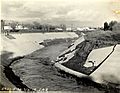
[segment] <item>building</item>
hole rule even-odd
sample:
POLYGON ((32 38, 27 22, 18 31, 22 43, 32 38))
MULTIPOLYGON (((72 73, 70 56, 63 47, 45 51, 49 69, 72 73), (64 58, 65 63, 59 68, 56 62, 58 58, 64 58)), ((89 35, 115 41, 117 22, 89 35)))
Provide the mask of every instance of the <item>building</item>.
POLYGON ((12 27, 10 26, 4 26, 4 30, 12 30, 12 27))
POLYGON ((73 28, 70 27, 66 28, 66 31, 72 31, 72 29, 73 28))
POLYGON ((63 31, 63 29, 61 28, 55 28, 56 31, 63 31))
POLYGON ((94 31, 95 29, 87 27, 85 27, 79 28, 78 26, 77 31, 94 31))

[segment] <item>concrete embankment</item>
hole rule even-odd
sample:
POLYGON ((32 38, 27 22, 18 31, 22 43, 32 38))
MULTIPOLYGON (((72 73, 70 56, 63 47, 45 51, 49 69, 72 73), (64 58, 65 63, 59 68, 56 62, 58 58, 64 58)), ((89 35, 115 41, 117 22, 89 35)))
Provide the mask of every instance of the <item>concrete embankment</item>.
POLYGON ((79 44, 79 43, 76 45, 74 49, 72 49, 70 48, 76 44, 71 45, 71 47, 66 50, 58 56, 58 59, 56 65, 57 67, 66 72, 74 75, 80 77, 88 77, 92 79, 94 81, 101 84, 105 84, 108 86, 114 86, 114 88, 118 89, 119 92, 120 90, 120 78, 118 74, 120 73, 120 69, 119 71, 120 65, 120 60, 119 56, 120 50, 119 51, 120 47, 119 43, 120 38, 118 38, 118 35, 120 35, 116 33, 112 33, 106 34, 104 31, 105 34, 102 33, 100 36, 97 34, 98 35, 95 39, 95 36, 92 38, 86 36, 86 40, 83 42, 79 44), (86 75, 83 75, 85 74, 88 74, 86 75), (80 73, 85 73, 83 74, 80 73))
POLYGON ((99 82, 100 83, 110 83, 117 84, 117 87, 120 87, 120 74, 119 76, 120 70, 119 71, 120 65, 120 56, 119 58, 120 50, 120 45, 116 45, 116 47, 113 46, 105 48, 97 49, 91 52, 87 60, 88 62, 88 60, 92 60, 96 61, 95 65, 96 65, 103 61, 108 54, 107 53, 109 53, 109 54, 112 53, 104 62, 99 68, 95 70, 96 71, 91 74, 91 75, 95 81, 99 82), (114 47, 114 51, 113 49, 114 47))

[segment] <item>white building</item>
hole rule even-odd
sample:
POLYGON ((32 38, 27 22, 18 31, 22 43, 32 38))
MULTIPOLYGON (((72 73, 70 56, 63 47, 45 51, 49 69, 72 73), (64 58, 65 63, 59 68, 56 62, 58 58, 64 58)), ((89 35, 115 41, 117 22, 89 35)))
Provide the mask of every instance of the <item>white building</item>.
POLYGON ((23 28, 23 26, 19 25, 18 26, 17 25, 15 29, 18 30, 22 30, 23 28))
POLYGON ((78 31, 94 31, 95 29, 87 27, 81 27, 83 28, 78 27, 77 30, 78 31))
POLYGON ((18 30, 29 29, 26 27, 21 26, 23 25, 18 25, 18 27, 17 25, 15 29, 18 30))
POLYGON ((12 30, 11 26, 4 26, 4 30, 12 30))
POLYGON ((66 28, 66 31, 71 31, 72 29, 73 28, 70 27, 66 28))
POLYGON ((61 28, 55 28, 55 30, 59 31, 63 31, 63 29, 61 28))
MULTIPOLYGON (((17 30, 29 29, 26 27, 24 27, 20 25, 19 25, 14 28, 17 30)), ((4 26, 4 30, 12 30, 12 27, 10 26, 4 26)))

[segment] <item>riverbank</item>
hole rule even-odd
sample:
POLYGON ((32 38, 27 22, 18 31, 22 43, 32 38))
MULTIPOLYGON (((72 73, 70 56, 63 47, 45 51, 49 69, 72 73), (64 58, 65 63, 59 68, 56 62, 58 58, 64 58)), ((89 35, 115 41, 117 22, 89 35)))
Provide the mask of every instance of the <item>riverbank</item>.
POLYGON ((19 60, 25 57, 23 56, 21 56, 13 58, 9 58, 9 55, 10 57, 12 53, 8 52, 4 52, 1 56, 1 60, 0 58, 1 62, 1 68, 0 66, 1 70, 1 74, 0 81, 1 79, 0 86, 1 84, 0 89, 1 91, 5 91, 14 90, 15 91, 19 89, 24 90, 31 90, 31 89, 27 87, 27 86, 22 83, 21 79, 17 76, 16 76, 12 70, 12 68, 10 68, 10 66, 14 61, 19 60))

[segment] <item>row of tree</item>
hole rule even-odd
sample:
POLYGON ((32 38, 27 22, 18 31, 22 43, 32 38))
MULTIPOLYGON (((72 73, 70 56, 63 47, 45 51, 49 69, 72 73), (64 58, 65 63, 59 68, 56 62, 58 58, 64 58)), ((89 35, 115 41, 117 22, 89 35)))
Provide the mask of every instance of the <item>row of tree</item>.
POLYGON ((108 23, 106 21, 104 24, 104 31, 109 30, 111 30, 112 32, 114 25, 115 27, 115 24, 119 23, 116 21, 112 21, 108 23))
POLYGON ((65 31, 66 29, 66 25, 62 24, 54 26, 54 25, 45 24, 41 24, 37 22, 34 22, 30 25, 28 26, 32 29, 37 29, 45 31, 53 31, 57 28, 60 28, 65 31))
POLYGON ((19 25, 24 29, 26 27, 30 30, 36 30, 47 31, 47 32, 51 31, 55 31, 57 27, 58 28, 59 28, 63 30, 64 32, 66 29, 66 25, 63 24, 57 25, 44 24, 40 24, 40 23, 35 21, 31 23, 21 23, 13 21, 12 21, 8 23, 5 22, 5 20, 1 20, 1 23, 3 23, 3 25, 7 25, 11 27, 13 31, 15 31, 17 26, 19 26, 19 25))

